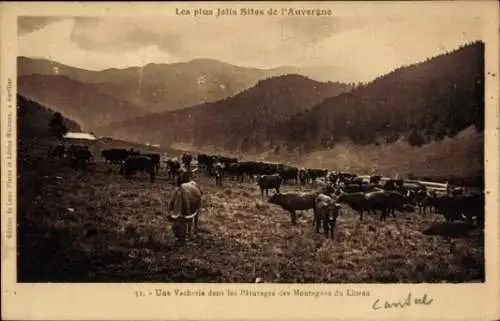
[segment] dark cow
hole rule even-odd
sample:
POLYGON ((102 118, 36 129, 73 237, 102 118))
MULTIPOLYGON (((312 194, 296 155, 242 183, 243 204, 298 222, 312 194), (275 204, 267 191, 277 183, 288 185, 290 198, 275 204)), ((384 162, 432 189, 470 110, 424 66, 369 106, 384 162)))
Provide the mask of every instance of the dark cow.
POLYGON ((455 197, 456 201, 458 203, 458 207, 468 223, 472 224, 475 216, 475 221, 478 227, 484 227, 485 211, 485 204, 484 193, 479 195, 462 195, 455 197))
POLYGON ((80 146, 72 145, 68 148, 67 152, 67 156, 69 159, 71 165, 76 168, 85 169, 92 158, 93 160, 93 156, 88 147, 89 146, 80 146))
POLYGON ((179 172, 181 165, 179 161, 175 158, 171 159, 169 159, 165 161, 167 167, 167 171, 169 179, 172 183, 175 180, 179 172))
POLYGON ((402 189, 403 187, 403 180, 397 179, 399 180, 391 179, 389 180, 387 180, 382 187, 385 190, 389 190, 398 191, 402 189))
POLYGON ((393 191, 375 191, 365 194, 366 200, 366 205, 368 209, 376 213, 376 209, 381 211, 380 218, 381 221, 385 220, 389 213, 395 216, 395 211, 397 210, 402 212, 406 212, 405 201, 405 197, 401 194, 397 192, 393 191))
POLYGON ((364 193, 360 192, 349 193, 343 192, 337 197, 337 202, 348 205, 350 207, 360 215, 360 220, 364 219, 363 218, 364 211, 368 209, 368 204, 367 199, 364 193))
POLYGON ((315 198, 315 217, 314 219, 316 227, 316 232, 320 233, 319 232, 320 226, 323 225, 323 231, 326 238, 330 234, 331 239, 333 239, 336 222, 339 215, 340 209, 341 206, 332 197, 322 193, 315 198))
POLYGON ((326 177, 328 172, 326 169, 309 169, 307 170, 308 174, 308 177, 312 183, 316 181, 316 179, 326 177))
POLYGON ((316 217, 315 208, 315 198, 321 193, 317 192, 302 193, 294 192, 287 193, 278 193, 274 194, 269 198, 268 202, 274 204, 278 205, 291 214, 291 224, 296 226, 296 210, 302 210, 300 211, 306 210, 313 209, 314 213, 314 217, 316 217))
POLYGON ((359 192, 353 193, 348 193, 342 192, 339 196, 337 202, 348 205, 360 215, 360 220, 362 220, 365 211, 372 211, 375 215, 377 210, 381 210, 380 220, 385 220, 385 219, 389 213, 395 215, 396 210, 403 212, 411 210, 411 207, 407 206, 407 200, 402 194, 392 191, 378 190, 366 193, 359 192))
POLYGON ((283 181, 294 180, 296 185, 298 182, 298 173, 299 171, 297 167, 280 164, 278 166, 278 173, 283 179, 283 181))
POLYGON ((337 174, 337 178, 339 183, 348 184, 356 177, 357 177, 357 175, 353 173, 352 173, 341 172, 337 174))
POLYGON ((444 195, 434 199, 434 205, 438 214, 442 214, 445 218, 447 222, 464 219, 471 225, 475 216, 476 220, 476 224, 481 227, 484 223, 484 216, 485 212, 484 205, 484 196, 480 195, 475 195, 459 196, 455 197, 450 195, 444 195))
POLYGON ((66 150, 64 145, 58 145, 49 150, 49 154, 48 154, 50 158, 54 159, 59 161, 63 159, 65 154, 66 150))
POLYGON ((277 194, 283 181, 283 178, 278 174, 274 174, 272 175, 263 175, 259 177, 257 184, 259 185, 261 193, 262 198, 264 198, 264 190, 266 195, 267 197, 268 195, 268 190, 271 189, 275 189, 277 194))
POLYGON ((155 170, 158 171, 160 166, 160 161, 161 157, 160 154, 154 153, 143 153, 142 156, 145 156, 150 157, 155 167, 155 170))
POLYGON ((155 165, 153 161, 150 157, 144 156, 128 156, 125 160, 120 170, 121 173, 124 173, 125 177, 129 178, 133 175, 138 172, 147 172, 150 176, 150 180, 154 182, 155 176, 155 165))
POLYGON ((225 174, 227 174, 227 176, 233 179, 239 178, 241 182, 242 180, 243 182, 243 176, 242 165, 239 163, 231 163, 233 164, 228 164, 224 169, 225 174))
MULTIPOLYGON (((129 150, 121 148, 114 148, 110 149, 105 149, 101 151, 101 155, 105 160, 105 164, 116 165, 123 164, 123 163, 128 156, 132 156, 130 154, 130 152, 134 150, 129 150)), ((108 168, 108 172, 111 172, 112 170, 109 166, 108 168)))
POLYGON ((194 181, 190 181, 181 184, 176 188, 172 195, 167 208, 169 212, 168 220, 173 222, 172 226, 172 230, 179 243, 183 244, 185 242, 186 236, 191 236, 191 234, 196 233, 202 204, 202 191, 194 181))

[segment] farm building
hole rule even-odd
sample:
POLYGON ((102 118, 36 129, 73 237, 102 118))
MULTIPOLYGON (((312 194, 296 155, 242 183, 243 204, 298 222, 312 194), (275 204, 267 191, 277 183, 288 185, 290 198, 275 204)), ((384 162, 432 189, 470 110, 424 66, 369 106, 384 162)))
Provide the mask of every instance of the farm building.
POLYGON ((63 141, 65 145, 69 144, 70 145, 91 144, 95 142, 96 138, 93 134, 89 133, 81 132, 67 132, 63 137, 63 141))

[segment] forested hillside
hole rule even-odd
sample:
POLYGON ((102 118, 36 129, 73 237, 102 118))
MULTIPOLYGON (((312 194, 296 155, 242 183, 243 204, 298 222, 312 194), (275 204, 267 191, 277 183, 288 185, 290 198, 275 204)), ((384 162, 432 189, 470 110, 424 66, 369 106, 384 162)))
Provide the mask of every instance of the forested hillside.
MULTIPOLYGON (((31 138, 39 138, 52 136, 49 130, 49 123, 54 114, 54 111, 36 102, 26 98, 21 95, 17 95, 17 131, 18 137, 31 138)), ((74 121, 63 116, 63 122, 70 131, 80 131, 81 129, 80 125, 74 121)))
POLYGON ((472 124, 481 132, 484 128, 484 43, 477 42, 462 47, 455 51, 407 67, 399 68, 388 74, 380 77, 370 83, 343 94, 327 99, 309 111, 295 115, 291 119, 280 122, 272 126, 275 130, 264 132, 264 136, 252 140, 254 147, 258 141, 273 141, 275 146, 285 147, 290 150, 297 149, 303 151, 330 148, 342 140, 348 140, 359 145, 391 143, 404 136, 411 145, 418 146, 447 137, 452 137, 472 124))
POLYGON ((206 144, 217 144, 231 150, 244 148, 248 143, 241 138, 249 134, 269 127, 277 121, 286 119, 295 114, 309 109, 328 97, 334 96, 352 89, 350 85, 339 83, 320 83, 299 75, 285 75, 260 81, 253 87, 233 97, 213 103, 204 104, 178 111, 150 115, 132 120, 111 124, 96 130, 103 135, 109 135, 137 141, 145 141, 158 143, 163 145, 180 142, 191 143, 195 146, 202 146, 206 144))

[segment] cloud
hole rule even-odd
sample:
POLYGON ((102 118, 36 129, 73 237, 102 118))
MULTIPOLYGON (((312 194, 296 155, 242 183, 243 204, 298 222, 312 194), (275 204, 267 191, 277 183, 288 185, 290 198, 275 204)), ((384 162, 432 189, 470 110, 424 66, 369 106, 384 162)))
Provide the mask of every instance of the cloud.
MULTIPOLYGON (((356 16, 340 15, 332 17, 219 17, 143 17, 135 18, 105 17, 72 17, 58 18, 32 17, 20 19, 19 51, 21 55, 42 57, 77 67, 89 69, 120 68, 153 62, 160 63, 170 63, 190 60, 196 58, 211 58, 238 65, 262 68, 271 68, 283 65, 336 67, 336 70, 353 70, 348 74, 355 75, 361 81, 366 81, 402 65, 414 63, 455 48, 464 43, 481 39, 482 26, 474 17, 448 15, 423 17, 390 15, 382 19, 378 16, 356 16)), ((350 78, 343 73, 330 76, 332 80, 350 78)))
POLYGON ((55 17, 50 17, 28 16, 18 16, 18 35, 22 35, 36 31, 42 29, 48 25, 62 20, 65 18, 55 17))

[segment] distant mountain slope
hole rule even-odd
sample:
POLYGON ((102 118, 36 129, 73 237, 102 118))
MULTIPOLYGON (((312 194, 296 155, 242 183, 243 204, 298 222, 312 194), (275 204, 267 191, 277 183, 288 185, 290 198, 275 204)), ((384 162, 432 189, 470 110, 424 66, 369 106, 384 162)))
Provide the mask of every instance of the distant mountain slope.
MULTIPOLYGON (((303 73, 300 68, 287 66, 268 70, 255 68, 241 67, 210 59, 196 59, 188 62, 169 64, 151 64, 141 67, 133 67, 122 69, 109 69, 101 71, 91 71, 75 68, 47 60, 18 57, 18 75, 23 76, 36 74, 49 75, 63 75, 80 82, 96 84, 100 91, 121 101, 126 101, 147 111, 152 112, 172 111, 208 102, 212 102, 232 96, 254 85, 259 81, 272 77, 293 73, 303 73)), ((310 68, 305 68, 305 74, 318 74, 318 71, 310 68)), ((321 77, 325 78, 324 71, 321 77)))
MULTIPOLYGON (((36 102, 26 98, 21 95, 17 95, 17 129, 19 137, 36 137, 38 138, 46 136, 51 136, 49 129, 49 123, 53 116, 54 111, 36 102)), ((70 131, 81 131, 80 125, 74 121, 67 118, 63 114, 63 122, 70 131)))
POLYGON ((136 117, 147 113, 127 102, 121 101, 100 91, 95 85, 82 83, 66 76, 56 75, 36 75, 22 76, 18 78, 18 92, 26 97, 48 106, 77 121, 83 126, 85 130, 92 130, 96 127, 114 121, 136 117))
POLYGON ((230 150, 235 150, 245 146, 246 142, 241 138, 257 132, 279 120, 284 120, 293 115, 305 111, 328 97, 334 96, 351 89, 350 85, 335 83, 320 83, 299 75, 286 75, 261 81, 253 87, 233 97, 211 103, 204 104, 179 111, 150 115, 140 118, 112 124, 96 129, 99 133, 116 137, 122 137, 130 140, 155 142, 163 145, 175 142, 184 142, 199 146, 206 144, 215 144, 223 146, 230 150))
POLYGON ((448 136, 452 137, 472 124, 481 131, 484 127, 484 45, 481 41, 462 47, 455 51, 406 67, 400 68, 352 91, 327 99, 307 112, 296 115, 284 122, 274 124, 271 131, 264 131, 251 147, 262 147, 262 141, 273 141, 275 145, 291 150, 308 151, 330 148, 344 140, 349 140, 356 144, 380 144, 392 142, 404 135, 412 145, 419 146, 448 136))

